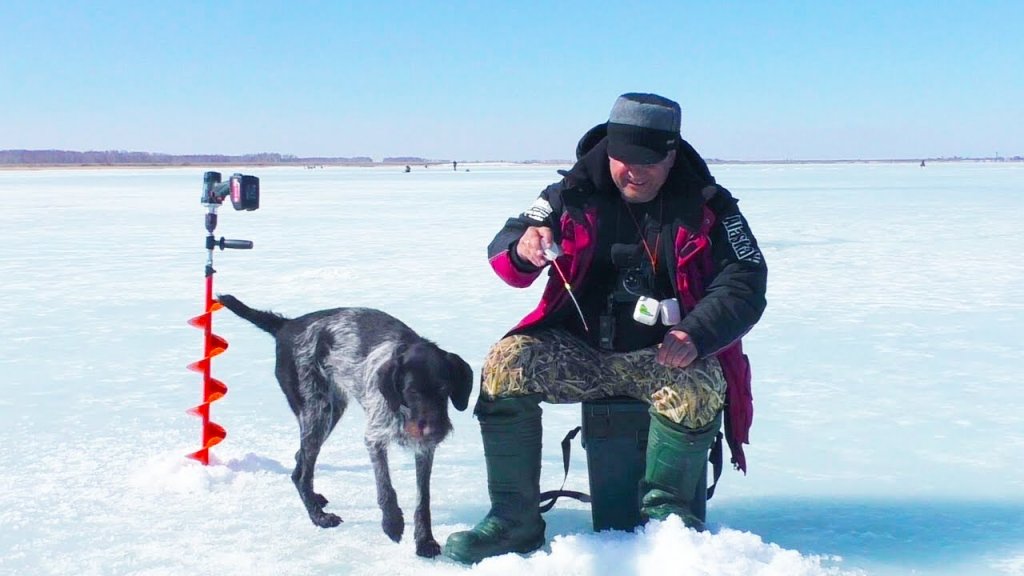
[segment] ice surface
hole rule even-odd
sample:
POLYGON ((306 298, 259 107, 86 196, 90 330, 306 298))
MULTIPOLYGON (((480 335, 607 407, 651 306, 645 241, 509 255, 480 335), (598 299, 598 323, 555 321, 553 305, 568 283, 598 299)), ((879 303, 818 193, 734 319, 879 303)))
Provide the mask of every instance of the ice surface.
MULTIPOLYGON (((709 507, 710 533, 696 534, 672 519, 636 534, 591 532, 587 506, 562 503, 548 515, 548 546, 531 556, 494 558, 472 568, 416 558, 410 532, 415 490, 412 456, 392 450, 393 479, 410 528, 397 546, 382 534, 359 408, 351 409, 322 451, 316 485, 346 522, 329 531, 312 526, 290 481, 298 430, 273 377, 273 343, 267 335, 227 312, 216 313, 213 330, 231 343, 212 370, 230 389, 211 414, 229 433, 208 468, 183 458, 198 447, 199 421, 184 411, 199 401, 200 377, 184 368, 202 355, 201 333, 185 321, 201 312, 205 229, 199 199, 203 168, 0 171, 0 374, 0 574, 765 574, 1024 574, 1024 391, 1019 373, 1024 356, 1019 331, 1024 324, 1024 163, 931 163, 925 169, 913 164, 713 165, 717 179, 737 196, 769 262, 769 308, 744 343, 753 363, 755 410, 747 476, 727 470, 709 507)), ((255 250, 215 252, 216 289, 290 316, 337 305, 382 307, 479 369, 488 347, 534 305, 541 285, 520 291, 501 284, 486 264, 485 247, 505 219, 527 208, 541 188, 557 178, 553 166, 469 166, 468 173, 434 168, 246 168, 261 178, 262 208, 245 214, 222 208, 216 235, 255 241, 255 250)), ((433 528, 439 540, 478 521, 488 508, 478 426, 468 412, 454 414, 455 433, 438 450, 433 481, 433 528)), ((544 489, 561 483, 559 439, 580 420, 578 406, 545 407, 544 489)), ((567 488, 588 490, 582 451, 576 450, 567 488)))

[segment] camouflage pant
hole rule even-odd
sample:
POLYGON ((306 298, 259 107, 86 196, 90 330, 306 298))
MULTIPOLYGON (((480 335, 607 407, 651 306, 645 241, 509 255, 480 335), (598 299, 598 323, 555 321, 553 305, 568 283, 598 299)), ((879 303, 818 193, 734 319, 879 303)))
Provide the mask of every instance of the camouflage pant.
POLYGON ((718 360, 713 357, 698 360, 683 369, 665 367, 655 361, 656 348, 652 347, 625 353, 597 350, 564 330, 546 329, 527 334, 512 335, 501 340, 492 347, 483 365, 480 398, 491 399, 540 393, 546 403, 573 403, 619 395, 628 396, 647 402, 660 414, 687 428, 701 428, 713 421, 724 405, 726 383, 718 360))

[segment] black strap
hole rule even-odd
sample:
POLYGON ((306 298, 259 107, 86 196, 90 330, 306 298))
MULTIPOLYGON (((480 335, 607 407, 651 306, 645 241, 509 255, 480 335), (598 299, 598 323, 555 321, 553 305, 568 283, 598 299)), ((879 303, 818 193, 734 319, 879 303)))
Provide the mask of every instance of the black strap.
POLYGON ((715 440, 711 448, 709 456, 709 461, 712 465, 713 477, 713 483, 707 490, 707 499, 710 500, 713 496, 714 492, 723 469, 723 453, 722 442, 723 436, 722 432, 718 432, 715 440))
MULTIPOLYGON (((539 496, 540 505, 539 507, 541 514, 551 510, 560 497, 572 498, 585 503, 591 503, 590 495, 579 491, 565 490, 564 486, 567 479, 570 461, 571 447, 571 442, 581 431, 582 427, 578 426, 568 432, 561 442, 564 475, 561 489, 542 492, 539 496)), ((707 490, 707 501, 712 498, 723 470, 723 449, 722 444, 723 436, 722 432, 718 432, 709 452, 709 461, 712 465, 713 481, 707 490)))
POLYGON ((590 503, 591 499, 589 495, 581 492, 563 489, 568 475, 570 459, 571 442, 581 430, 581 426, 577 426, 569 432, 561 442, 563 461, 564 475, 562 485, 560 489, 543 492, 539 495, 540 504, 539 508, 541 513, 545 513, 551 509, 560 497, 566 497, 575 499, 586 503, 590 503), (551 501, 545 503, 546 499, 551 501))

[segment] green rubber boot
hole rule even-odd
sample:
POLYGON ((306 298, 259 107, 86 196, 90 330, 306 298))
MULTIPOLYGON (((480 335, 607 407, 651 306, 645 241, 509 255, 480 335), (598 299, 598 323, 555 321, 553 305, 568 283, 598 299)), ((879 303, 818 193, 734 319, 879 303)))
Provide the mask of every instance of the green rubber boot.
POLYGON ((539 512, 539 488, 542 430, 539 394, 523 397, 504 398, 492 401, 480 400, 475 410, 481 427, 488 481, 488 490, 492 506, 488 514, 472 530, 454 533, 448 537, 443 554, 456 561, 468 564, 477 563, 485 558, 513 552, 528 553, 541 547, 545 541, 545 524, 539 512))
POLYGON ((706 427, 694 430, 679 425, 652 410, 646 458, 645 478, 640 482, 641 506, 641 515, 644 520, 653 519, 663 520, 671 514, 679 515, 686 526, 701 531, 705 530, 707 493, 707 467, 709 451, 721 425, 721 413, 706 427))

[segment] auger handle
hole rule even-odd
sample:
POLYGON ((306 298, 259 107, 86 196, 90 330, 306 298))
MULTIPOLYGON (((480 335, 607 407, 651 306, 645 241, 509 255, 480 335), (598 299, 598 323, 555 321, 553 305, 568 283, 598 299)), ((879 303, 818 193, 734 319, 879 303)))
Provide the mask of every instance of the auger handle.
POLYGON ((211 235, 206 237, 206 250, 213 250, 213 248, 218 247, 222 250, 227 249, 252 249, 254 245, 252 241, 247 240, 227 239, 221 237, 218 241, 211 235))
POLYGON ((222 238, 219 242, 221 249, 252 249, 254 245, 252 241, 247 240, 229 239, 222 238))

